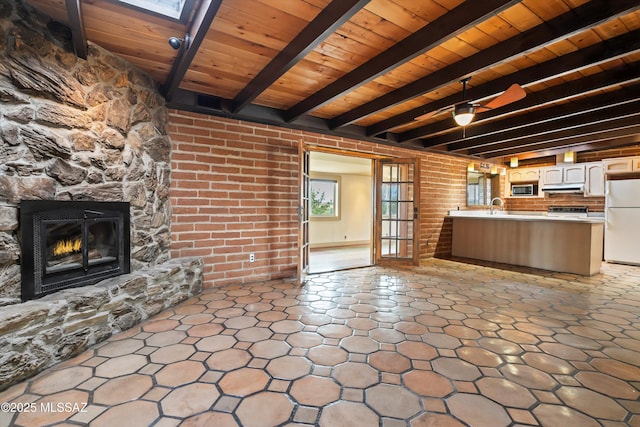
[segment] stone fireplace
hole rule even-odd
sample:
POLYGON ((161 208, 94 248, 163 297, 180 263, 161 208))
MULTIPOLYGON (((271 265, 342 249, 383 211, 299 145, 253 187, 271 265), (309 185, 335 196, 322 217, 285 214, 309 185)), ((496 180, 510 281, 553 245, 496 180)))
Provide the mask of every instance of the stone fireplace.
POLYGON ((168 134, 168 111, 153 79, 126 61, 91 43, 86 61, 75 57, 68 28, 51 21, 20 0, 1 0, 0 5, 0 390, 43 369, 80 353, 84 349, 201 291, 203 262, 197 258, 171 259, 170 153, 171 143, 168 134))
POLYGON ((129 202, 103 202, 43 201, 25 200, 20 202, 21 296, 23 301, 40 297, 67 288, 92 285, 102 280, 130 272, 130 231, 129 202))

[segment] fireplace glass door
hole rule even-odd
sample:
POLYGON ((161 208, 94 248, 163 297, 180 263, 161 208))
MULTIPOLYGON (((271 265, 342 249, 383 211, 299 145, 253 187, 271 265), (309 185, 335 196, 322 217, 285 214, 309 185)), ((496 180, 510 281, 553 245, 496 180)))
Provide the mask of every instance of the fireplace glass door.
POLYGON ((21 214, 22 296, 23 300, 33 299, 66 288, 90 285, 107 278, 130 272, 130 225, 129 204, 125 202, 51 201, 22 201, 20 206, 21 214))
POLYGON ((116 221, 101 221, 97 220, 92 222, 76 220, 78 221, 43 221, 45 249, 41 253, 46 254, 45 273, 52 274, 77 269, 87 270, 91 266, 96 266, 100 264, 118 262, 118 238, 116 221))

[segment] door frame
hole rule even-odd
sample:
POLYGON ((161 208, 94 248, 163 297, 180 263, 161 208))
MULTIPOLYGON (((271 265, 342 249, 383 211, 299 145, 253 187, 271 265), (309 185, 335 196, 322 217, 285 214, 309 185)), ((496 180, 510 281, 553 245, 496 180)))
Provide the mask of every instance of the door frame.
MULTIPOLYGON (((419 157, 410 158, 414 163, 414 206, 415 210, 414 223, 413 260, 401 259, 380 259, 379 252, 378 236, 380 228, 378 221, 378 202, 377 177, 378 171, 381 167, 381 161, 407 160, 407 158, 376 154, 329 147, 306 142, 301 138, 299 142, 299 157, 300 161, 299 190, 300 194, 298 207, 300 228, 299 229, 298 242, 300 250, 298 260, 298 274, 300 283, 304 283, 304 277, 307 273, 309 256, 308 251, 309 247, 308 222, 308 206, 305 211, 303 203, 303 169, 304 152, 308 155, 311 151, 315 151, 345 156, 365 158, 372 160, 372 178, 373 190, 372 199, 373 217, 371 234, 372 238, 371 249, 371 259, 374 265, 384 265, 388 266, 399 265, 419 265, 420 259, 419 249, 420 223, 419 219, 420 169, 419 157), (303 216, 306 211, 307 231, 305 236, 301 212, 303 216), (303 248, 306 252, 306 257, 303 261, 303 248), (307 264, 303 265, 305 259, 307 264)), ((310 194, 307 193, 307 201, 310 194)))

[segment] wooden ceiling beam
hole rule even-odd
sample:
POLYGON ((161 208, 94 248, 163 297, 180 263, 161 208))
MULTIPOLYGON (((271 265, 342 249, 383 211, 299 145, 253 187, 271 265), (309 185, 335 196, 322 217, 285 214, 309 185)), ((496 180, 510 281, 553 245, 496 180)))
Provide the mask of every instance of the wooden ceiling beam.
POLYGON ((255 77, 233 100, 233 111, 238 112, 244 108, 290 69, 327 37, 338 29, 371 0, 334 0, 327 7, 320 12, 312 22, 308 25, 281 51, 255 77))
POLYGON ((398 66, 409 61, 435 47, 454 36, 461 33, 494 15, 521 1, 519 0, 482 0, 484 1, 465 2, 396 44, 392 48, 388 49, 297 104, 286 111, 285 120, 290 122, 309 112, 322 106, 356 88, 365 84, 398 66))
MULTIPOLYGON (((514 83, 520 84, 523 88, 587 68, 595 66, 640 51, 640 30, 636 30, 602 42, 522 70, 469 89, 470 99, 479 101, 499 94, 514 83)), ((461 100, 461 92, 452 95, 397 115, 368 127, 367 134, 373 136, 411 122, 417 117, 424 114, 454 105, 461 100)), ((403 142, 440 133, 454 127, 453 122, 440 121, 397 134, 397 141, 403 142)))
POLYGON ((608 117, 612 114, 623 114, 631 108, 630 103, 636 103, 640 92, 640 85, 624 91, 622 95, 616 92, 606 93, 583 100, 560 105, 556 107, 536 111, 518 116, 510 121, 510 128, 491 131, 487 130, 487 134, 478 134, 478 137, 468 140, 464 139, 446 146, 448 151, 459 151, 472 149, 480 147, 486 147, 515 138, 520 138, 525 133, 532 136, 574 125, 576 119, 581 122, 590 118, 608 117))
POLYGON ((609 20, 631 12, 640 9, 640 5, 637 0, 617 0, 613 3, 609 0, 593 0, 564 14, 464 59, 353 109, 334 118, 330 122, 332 128, 340 127, 424 94, 435 90, 478 72, 489 68, 495 64, 515 58, 535 49, 540 49, 609 20))
POLYGON ((526 151, 525 147, 539 143, 558 141, 585 136, 595 133, 635 126, 639 126, 640 120, 640 107, 631 103, 607 109, 564 118, 551 123, 543 123, 535 125, 510 136, 509 138, 499 139, 497 143, 483 145, 469 149, 465 153, 471 155, 477 155, 497 152, 505 149, 522 148, 521 152, 526 151))
POLYGON ((184 46, 181 47, 178 55, 173 63, 166 82, 161 88, 161 92, 169 102, 181 83, 208 31, 216 15, 222 0, 203 0, 199 8, 194 15, 194 18, 185 36, 184 46))
POLYGON ((634 126, 602 131, 568 138, 563 138, 525 146, 527 147, 507 148, 499 151, 495 151, 480 157, 491 158, 516 156, 520 157, 524 153, 524 157, 529 158, 548 156, 550 152, 556 153, 560 153, 569 149, 577 152, 608 149, 618 147, 632 145, 640 143, 640 126, 634 126))
MULTIPOLYGON (((502 112, 498 110, 482 113, 482 119, 467 127, 464 138, 460 137, 460 127, 456 125, 448 125, 450 132, 423 139, 423 146, 432 147, 449 144, 449 148, 458 149, 468 148, 475 145, 479 138, 486 139, 490 138, 499 139, 501 134, 519 126, 531 125, 538 121, 561 118, 558 114, 558 108, 546 108, 529 113, 531 109, 559 104, 584 95, 597 93, 610 88, 623 85, 632 85, 640 81, 640 64, 631 66, 624 66, 592 75, 576 81, 569 82, 532 94, 526 98, 513 104, 513 108, 507 112, 502 112), (515 113, 526 113, 517 115, 515 113)), ((582 109, 605 106, 609 104, 615 105, 618 99, 634 96, 637 100, 640 95, 636 89, 632 89, 627 95, 611 94, 595 95, 595 99, 602 100, 594 106, 591 98, 584 101, 575 101, 569 104, 571 109, 578 108, 582 109)))
POLYGON ((80 0, 65 0, 65 4, 67 12, 69 23, 68 22, 72 36, 72 41, 75 53, 78 57, 87 60, 88 48, 86 34, 84 27, 84 25, 80 0))

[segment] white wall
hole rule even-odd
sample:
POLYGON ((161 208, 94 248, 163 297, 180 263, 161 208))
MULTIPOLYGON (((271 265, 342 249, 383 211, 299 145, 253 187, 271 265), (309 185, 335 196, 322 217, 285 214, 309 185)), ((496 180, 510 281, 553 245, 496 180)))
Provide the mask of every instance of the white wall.
POLYGON ((373 185, 371 176, 347 174, 333 174, 340 176, 341 187, 340 196, 340 220, 315 219, 311 218, 310 233, 310 246, 315 247, 346 245, 360 243, 368 243, 372 238, 372 222, 373 210, 372 203, 373 185))

